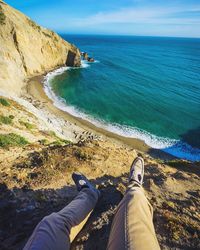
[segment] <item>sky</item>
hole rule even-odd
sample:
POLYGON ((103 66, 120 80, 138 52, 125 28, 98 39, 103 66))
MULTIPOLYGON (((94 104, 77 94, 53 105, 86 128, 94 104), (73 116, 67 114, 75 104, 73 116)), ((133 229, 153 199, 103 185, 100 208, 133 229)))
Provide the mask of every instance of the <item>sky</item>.
POLYGON ((6 2, 30 17, 39 24, 43 26, 51 29, 59 33, 78 34, 104 34, 154 36, 190 37, 200 37, 200 0, 55 0, 30 0, 26 1, 14 0, 7 0, 6 2))

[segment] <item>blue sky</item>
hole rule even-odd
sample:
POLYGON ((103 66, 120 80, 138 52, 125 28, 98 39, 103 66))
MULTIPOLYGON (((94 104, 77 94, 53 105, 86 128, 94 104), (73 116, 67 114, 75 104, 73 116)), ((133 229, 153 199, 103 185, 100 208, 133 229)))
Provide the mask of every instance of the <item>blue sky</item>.
POLYGON ((6 2, 24 13, 41 25, 61 33, 82 34, 107 34, 161 36, 190 37, 200 37, 200 0, 74 0, 30 0, 26 1, 14 0, 7 0, 6 2))

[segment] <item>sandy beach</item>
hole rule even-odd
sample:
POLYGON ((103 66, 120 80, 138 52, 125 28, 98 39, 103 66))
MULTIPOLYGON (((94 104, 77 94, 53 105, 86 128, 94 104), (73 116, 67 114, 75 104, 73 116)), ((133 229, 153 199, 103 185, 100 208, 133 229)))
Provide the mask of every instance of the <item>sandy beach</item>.
POLYGON ((61 137, 66 138, 74 142, 77 142, 83 140, 90 140, 97 139, 104 140, 109 139, 122 144, 126 147, 130 147, 142 152, 148 153, 154 157, 158 158, 167 159, 171 159, 176 158, 162 151, 157 149, 153 149, 146 145, 144 141, 137 139, 125 137, 116 134, 106 130, 98 127, 91 123, 78 117, 76 117, 66 112, 61 110, 56 107, 51 99, 45 93, 43 84, 44 76, 45 75, 41 75, 28 79, 26 87, 24 90, 23 98, 32 103, 38 110, 42 112, 45 117, 47 121, 51 126, 56 127, 57 132, 61 137))

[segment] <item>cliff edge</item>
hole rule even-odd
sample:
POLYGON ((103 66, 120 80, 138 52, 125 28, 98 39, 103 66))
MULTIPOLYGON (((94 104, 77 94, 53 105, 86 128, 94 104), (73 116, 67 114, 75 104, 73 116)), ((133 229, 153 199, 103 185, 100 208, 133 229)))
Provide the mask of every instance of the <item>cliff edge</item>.
MULTIPOLYGON (((78 194, 71 178, 72 172, 81 172, 89 178, 93 185, 97 185, 102 194, 96 206, 87 223, 72 244, 70 250, 85 249, 106 250, 113 217, 127 187, 130 165, 139 152, 130 147, 103 137, 91 137, 89 131, 83 131, 76 135, 81 139, 76 143, 72 143, 59 137, 52 131, 49 125, 37 117, 23 106, 10 99, 0 98, 0 121, 1 125, 0 146, 0 250, 21 250, 37 225, 42 218, 65 207, 78 194)), ((193 163, 181 160, 164 160, 154 159, 148 155, 142 153, 145 163, 144 189, 154 209, 154 224, 161 250, 192 250, 200 249, 200 198, 200 175, 199 171, 200 163, 193 163)), ((67 125, 69 129, 72 125, 67 125)))
POLYGON ((38 25, 26 16, 18 11, 14 9, 7 4, 0 0, 0 89, 6 92, 19 95, 24 84, 24 80, 28 77, 44 73, 57 67, 65 65, 70 66, 80 66, 80 52, 75 46, 65 41, 55 33, 38 25))

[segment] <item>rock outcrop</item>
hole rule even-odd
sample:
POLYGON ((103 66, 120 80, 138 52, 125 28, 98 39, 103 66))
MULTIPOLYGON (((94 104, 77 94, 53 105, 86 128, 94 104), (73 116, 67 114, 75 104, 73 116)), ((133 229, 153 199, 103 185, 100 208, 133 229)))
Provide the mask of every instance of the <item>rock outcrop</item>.
POLYGON ((7 4, 0 0, 0 90, 18 95, 19 95, 24 84, 24 80, 28 77, 44 73, 57 67, 65 65, 70 66, 80 66, 80 52, 75 46, 65 41, 55 33, 38 25, 26 16, 18 11, 14 9, 7 4))
POLYGON ((89 57, 87 52, 81 52, 81 55, 83 60, 87 60, 89 62, 94 62, 95 61, 93 57, 89 57))
POLYGON ((86 52, 82 52, 81 54, 84 60, 87 60, 88 58, 88 54, 86 52))

